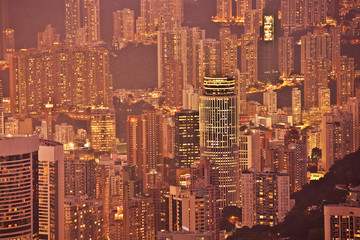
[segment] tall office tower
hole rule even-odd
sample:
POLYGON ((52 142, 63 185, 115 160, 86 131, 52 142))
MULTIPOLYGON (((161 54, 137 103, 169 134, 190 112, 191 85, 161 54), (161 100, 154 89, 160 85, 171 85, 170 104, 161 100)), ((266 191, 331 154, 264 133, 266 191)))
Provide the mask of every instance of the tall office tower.
POLYGON ((0 0, 0 60, 3 60, 5 56, 5 37, 4 33, 7 28, 8 30, 9 25, 8 12, 8 0, 0 0))
POLYGON ((293 88, 292 91, 292 113, 294 125, 298 125, 298 124, 302 123, 302 112, 301 95, 301 90, 297 88, 293 88))
POLYGON ((219 194, 218 184, 219 176, 218 168, 213 164, 206 160, 201 160, 194 163, 190 168, 191 182, 190 189, 191 193, 197 197, 205 199, 205 207, 206 211, 205 218, 205 230, 211 232, 213 235, 214 239, 219 239, 220 227, 220 215, 219 204, 217 201, 219 194))
POLYGON ((191 231, 202 232, 206 232, 206 218, 205 199, 203 198, 197 197, 188 190, 184 190, 180 187, 170 186, 170 193, 166 197, 168 198, 167 202, 169 203, 168 207, 169 215, 169 231, 181 231, 185 227, 191 231))
POLYGON ((350 58, 345 56, 343 56, 338 59, 337 69, 336 71, 337 83, 337 104, 338 106, 342 106, 346 104, 349 98, 354 97, 354 81, 355 77, 354 68, 354 58, 350 58))
POLYGON ((238 68, 235 72, 235 75, 237 83, 237 94, 239 98, 239 113, 242 114, 246 114, 247 110, 246 91, 246 83, 248 75, 246 74, 240 73, 240 71, 238 68))
MULTIPOLYGON (((55 136, 54 140, 65 145, 69 145, 69 144, 73 142, 74 138, 74 133, 73 126, 66 123, 63 123, 59 125, 55 125, 55 136)), ((65 146, 63 147, 66 148, 65 146)))
POLYGON ((116 147, 116 123, 115 112, 113 108, 92 108, 90 116, 90 128, 91 132, 90 140, 92 148, 97 151, 104 152, 111 152, 115 151, 116 147))
POLYGON ((144 143, 143 147, 144 151, 144 160, 145 170, 147 174, 151 170, 155 170, 159 173, 163 173, 163 150, 164 146, 163 127, 162 122, 163 124, 163 117, 161 113, 155 110, 147 110, 142 114, 143 121, 144 127, 143 125, 144 143))
POLYGON ((154 204, 152 198, 148 197, 140 197, 131 199, 123 201, 123 205, 124 227, 124 232, 122 235, 124 236, 124 240, 143 239, 155 239, 155 229, 154 208, 154 204))
POLYGON ((267 106, 268 112, 269 113, 276 113, 277 111, 277 92, 275 92, 271 89, 268 89, 267 91, 263 93, 263 105, 267 106))
POLYGON ((315 60, 319 60, 326 59, 331 60, 332 58, 332 47, 331 38, 330 34, 321 32, 319 33, 308 33, 308 34, 301 37, 301 74, 305 74, 307 69, 306 68, 307 61, 310 59, 315 60))
POLYGON ((244 21, 246 17, 246 12, 252 9, 254 9, 261 10, 253 7, 253 1, 251 0, 236 0, 236 19, 241 22, 245 22, 244 21))
POLYGON ((127 159, 129 163, 129 165, 134 165, 136 166, 137 176, 142 179, 143 179, 144 173, 146 172, 145 169, 143 151, 143 136, 144 132, 143 131, 143 124, 141 115, 129 115, 127 119, 127 159))
POLYGON ((238 150, 239 124, 239 113, 238 98, 235 93, 235 89, 236 81, 231 78, 216 78, 206 77, 204 80, 204 88, 202 96, 200 98, 200 148, 201 158, 214 163, 219 170, 219 189, 220 193, 219 198, 220 210, 227 206, 234 206, 239 205, 239 154, 238 150))
POLYGON ((38 160, 39 140, 37 135, 26 137, 22 136, 6 137, 2 137, 0 141, 0 156, 1 160, 0 167, 1 195, 0 202, 0 208, 2 213, 2 217, 0 227, 0 239, 32 239, 38 237, 39 227, 39 211, 38 160))
POLYGON ((243 172, 241 177, 242 201, 242 222, 243 226, 251 227, 255 225, 263 225, 274 226, 284 221, 285 216, 290 210, 290 206, 289 175, 286 173, 275 173, 267 171, 260 172, 252 171, 243 172))
POLYGON ((95 42, 100 41, 100 0, 82 0, 82 22, 82 26, 86 31, 87 41, 91 42, 95 42))
POLYGON ((96 195, 96 165, 94 153, 94 149, 84 148, 80 148, 82 149, 70 150, 65 154, 64 171, 65 179, 64 177, 65 185, 65 196, 75 196, 77 197, 86 195, 90 199, 94 199, 96 195))
POLYGON ((248 75, 247 85, 255 84, 258 80, 258 39, 255 34, 242 34, 241 37, 241 73, 247 73, 248 75))
MULTIPOLYGON (((338 239, 347 239, 356 238, 356 237, 360 230, 360 224, 359 226, 360 216, 360 206, 359 202, 347 202, 349 203, 337 204, 330 204, 324 206, 324 230, 325 240, 338 239), (345 227, 349 225, 351 227, 345 227)), ((352 195, 360 194, 356 193, 352 195)))
POLYGON ((305 22, 305 26, 306 28, 310 27, 321 26, 326 24, 327 10, 327 1, 325 0, 308 0, 306 1, 305 2, 305 17, 304 15, 305 22))
POLYGON ((58 34, 56 33, 56 29, 50 25, 47 25, 45 28, 44 32, 39 32, 38 35, 38 39, 37 44, 38 42, 38 48, 47 47, 51 47, 56 43, 60 43, 60 34, 58 34))
POLYGON ((358 149, 360 145, 360 127, 359 108, 360 106, 359 99, 355 97, 351 97, 353 98, 349 98, 347 103, 345 107, 347 112, 352 114, 353 120, 353 139, 352 141, 353 145, 352 152, 356 152, 358 149))
POLYGON ((186 167, 184 168, 190 167, 192 163, 200 159, 200 149, 199 142, 200 138, 199 127, 199 112, 190 110, 182 110, 175 113, 175 158, 177 163, 179 167, 186 167))
POLYGON ((237 65, 237 38, 236 34, 231 34, 230 29, 231 28, 223 28, 221 29, 220 30, 220 51, 221 71, 221 75, 224 76, 233 77, 236 69, 238 68, 237 65))
POLYGON ((40 140, 39 154, 38 161, 39 166, 38 170, 39 182, 39 217, 39 239, 64 239, 64 208, 63 210, 64 202, 64 152, 62 144, 53 141, 45 140, 40 140))
POLYGON ((184 65, 184 72, 186 84, 191 85, 196 88, 199 88, 203 77, 202 75, 199 75, 199 71, 201 71, 201 67, 200 65, 202 59, 199 59, 199 51, 201 50, 200 46, 200 42, 205 39, 205 30, 201 30, 197 27, 190 28, 185 26, 182 30, 182 38, 181 42, 183 51, 182 57, 182 61, 184 65))
POLYGON ((113 13, 113 25, 114 30, 113 41, 115 43, 123 43, 132 42, 134 41, 135 33, 135 24, 134 11, 126 8, 125 9, 119 10, 113 13))
POLYGON ((260 134, 258 131, 254 131, 250 129, 246 129, 245 131, 240 132, 239 141, 239 157, 240 169, 242 172, 247 170, 251 168, 255 168, 258 171, 262 170, 261 169, 260 150, 260 134))
POLYGON ((245 34, 249 33, 250 34, 255 34, 259 39, 260 37, 260 30, 261 16, 261 12, 258 10, 248 10, 245 14, 244 32, 245 34))
POLYGON ((306 62, 306 69, 304 79, 304 108, 309 109, 313 107, 319 107, 318 103, 319 99, 319 88, 327 88, 328 82, 327 84, 327 79, 329 74, 331 70, 331 65, 330 60, 325 59, 319 60, 308 59, 306 62))
POLYGON ((320 165, 324 171, 329 171, 330 167, 337 161, 342 159, 346 155, 353 151, 353 136, 354 132, 353 125, 353 117, 351 113, 344 112, 339 109, 335 108, 331 112, 324 115, 322 119, 321 126, 321 143, 322 157, 320 165))
POLYGON ((337 70, 338 62, 341 56, 341 28, 339 27, 334 27, 334 26, 330 28, 331 42, 331 56, 332 66, 332 70, 337 70))
POLYGON ((109 55, 107 50, 101 48, 69 47, 58 46, 48 49, 36 49, 24 50, 14 54, 10 60, 10 79, 11 91, 12 113, 43 113, 46 105, 50 102, 56 108, 64 108, 72 106, 80 107, 89 106, 103 106, 108 107, 112 106, 112 79, 109 70, 109 55))
POLYGON ((326 113, 330 112, 331 108, 330 99, 331 101, 330 94, 330 88, 323 87, 318 90, 318 107, 321 112, 322 115, 326 113))
POLYGON ((217 0, 216 3, 217 3, 216 14, 216 19, 218 19, 220 21, 225 21, 223 22, 230 21, 231 21, 233 17, 232 8, 233 10, 232 4, 233 0, 217 0))
POLYGON ((297 23, 297 14, 296 9, 298 2, 297 4, 296 0, 281 0, 281 27, 284 31, 286 35, 286 33, 291 33, 295 31, 296 31, 297 23))
POLYGON ((294 69, 294 38, 292 37, 284 36, 279 38, 278 39, 278 53, 279 61, 278 59, 279 67, 279 71, 282 77, 290 77, 290 76, 294 69))
POLYGON ((66 197, 63 211, 65 212, 65 223, 64 240, 83 239, 100 239, 103 234, 102 231, 103 218, 102 217, 102 206, 96 200, 92 199, 87 199, 83 197, 66 197))
POLYGON ((80 0, 65 0, 65 39, 66 43, 70 45, 74 45, 75 44, 75 40, 77 29, 81 28, 80 13, 80 0))
POLYGON ((201 75, 202 77, 200 81, 198 82, 197 87, 198 89, 201 88, 202 83, 202 79, 206 76, 215 76, 220 74, 221 63, 220 56, 220 41, 219 41, 215 39, 204 39, 200 41, 201 50, 199 51, 202 56, 200 57, 202 62, 202 71, 201 75))

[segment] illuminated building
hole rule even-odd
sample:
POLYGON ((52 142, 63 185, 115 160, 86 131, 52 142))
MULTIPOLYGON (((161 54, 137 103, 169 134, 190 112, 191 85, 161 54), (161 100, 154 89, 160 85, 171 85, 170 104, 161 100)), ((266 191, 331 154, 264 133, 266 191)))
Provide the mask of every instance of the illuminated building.
POLYGON ((163 64, 163 67, 161 71, 163 75, 165 82, 164 80, 165 96, 165 104, 168 106, 175 107, 179 107, 183 105, 182 101, 183 99, 183 92, 185 83, 183 73, 184 75, 184 65, 181 63, 175 60, 170 60, 163 64))
POLYGON ((74 138, 74 134, 73 127, 74 126, 63 123, 59 125, 55 125, 55 136, 54 140, 68 146, 64 146, 64 148, 69 147, 69 144, 73 142, 74 138))
POLYGON ((336 204, 324 205, 324 224, 325 240, 338 239, 350 240, 351 239, 356 239, 360 237, 360 205, 357 201, 357 203, 350 203, 336 204))
POLYGON ((38 34, 38 38, 37 45, 38 43, 38 48, 45 47, 51 47, 56 43, 60 43, 60 34, 58 34, 56 33, 56 29, 50 25, 47 25, 45 28, 44 32, 39 32, 38 34))
POLYGON ((33 239, 38 237, 39 228, 39 213, 38 162, 39 141, 38 136, 22 136, 6 137, 2 136, 0 139, 0 175, 1 189, 0 208, 2 213, 2 217, 0 227, 0 239, 33 239))
POLYGON ((237 38, 236 34, 231 34, 230 29, 231 28, 223 28, 221 29, 220 30, 220 51, 221 71, 221 75, 231 77, 233 77, 236 69, 238 68, 237 65, 237 38))
POLYGON ((247 73, 248 75, 247 85, 251 85, 257 83, 258 81, 258 39, 255 34, 242 34, 241 37, 241 73, 247 73))
POLYGON ((65 39, 66 43, 70 45, 74 45, 75 44, 75 40, 77 29, 80 28, 81 24, 80 19, 80 0, 65 0, 65 39))
POLYGON ((5 28, 4 34, 3 32, 4 38, 4 57, 6 61, 9 61, 10 55, 14 53, 15 51, 15 36, 14 29, 8 28, 6 30, 5 28))
POLYGON ((322 158, 320 164, 321 168, 325 171, 329 171, 330 167, 337 161, 341 159, 353 151, 353 136, 354 132, 353 125, 353 117, 351 113, 344 112, 339 109, 335 108, 331 112, 324 115, 322 119, 321 126, 321 142, 322 158))
POLYGON ((341 56, 341 28, 332 26, 330 29, 331 41, 332 41, 331 48, 331 53, 332 69, 336 71, 338 66, 338 62, 341 56))
POLYGON ((313 107, 318 107, 319 95, 319 89, 323 88, 327 88, 328 83, 327 80, 331 67, 330 60, 325 59, 321 60, 316 60, 308 59, 306 62, 306 67, 304 83, 304 106, 306 110, 313 107))
POLYGON ((83 197, 66 197, 64 205, 65 219, 65 223, 64 240, 83 239, 101 239, 102 234, 102 205, 98 204, 96 200, 91 199, 87 199, 83 197))
MULTIPOLYGON (((316 33, 309 33, 308 34, 301 37, 301 72, 302 74, 306 74, 307 70, 307 63, 309 59, 314 60, 322 60, 326 59, 331 60, 332 58, 332 42, 331 35, 325 32, 326 33, 322 32, 316 33)), ((329 61, 330 63, 331 65, 331 61, 329 61)), ((330 65, 330 69, 331 71, 331 67, 330 65)))
POLYGON ((219 41, 215 39, 202 39, 200 45, 201 43, 201 49, 200 53, 202 54, 201 61, 202 59, 202 71, 203 75, 201 79, 198 84, 198 88, 200 88, 203 77, 208 76, 212 76, 216 75, 220 73, 221 62, 220 57, 220 41, 219 41))
POLYGON ((233 18, 232 9, 232 4, 233 0, 217 0, 216 3, 217 3, 216 12, 216 18, 220 20, 221 21, 228 21, 232 19, 233 18))
POLYGON ((360 143, 360 137, 359 133, 360 129, 359 127, 360 125, 359 120, 360 122, 359 115, 359 104, 360 106, 359 100, 358 98, 352 97, 353 98, 349 98, 348 101, 345 106, 347 112, 351 114, 352 114, 353 120, 353 139, 352 141, 353 145, 352 152, 356 152, 358 150, 360 143))
POLYGON ((3 101, 3 89, 2 80, 0 80, 0 135, 4 135, 5 134, 4 123, 4 116, 5 112, 3 101))
POLYGON ((90 116, 90 131, 91 135, 90 138, 91 146, 94 150, 102 152, 111 152, 115 151, 116 147, 116 125, 115 112, 113 108, 92 108, 90 116))
POLYGON ((122 178, 123 176, 123 198, 124 200, 131 199, 137 197, 141 195, 143 191, 143 183, 142 179, 137 176, 136 173, 136 166, 134 165, 127 165, 123 167, 122 178))
POLYGON ((246 91, 246 83, 248 75, 243 73, 240 73, 240 70, 236 68, 235 75, 237 82, 237 94, 239 98, 239 113, 244 115, 247 111, 246 91))
POLYGON ((83 2, 83 6, 82 13, 83 17, 82 22, 85 29, 87 33, 87 41, 92 42, 100 41, 100 0, 82 0, 83 2))
POLYGON ((291 33, 295 31, 296 30, 297 22, 297 16, 296 7, 299 3, 301 1, 291 0, 281 0, 281 27, 285 32, 286 33, 291 33))
POLYGON ((119 10, 113 13, 114 30, 113 41, 115 43, 122 43, 133 42, 134 40, 135 32, 135 28, 134 11, 124 8, 126 9, 119 10))
POLYGON ((354 81, 355 77, 354 70, 354 58, 350 58, 345 56, 343 56, 336 60, 338 61, 336 74, 337 82, 337 104, 338 106, 342 106, 346 104, 349 98, 354 97, 354 81))
POLYGON ((260 135, 258 131, 246 130, 247 131, 240 132, 239 141, 239 159, 240 169, 241 171, 245 171, 251 168, 254 168, 259 171, 261 170, 260 153, 260 135))
POLYGON ((156 186, 148 188, 147 191, 149 195, 153 200, 154 205, 155 225, 155 232, 157 233, 161 231, 167 231, 169 228, 168 218, 169 216, 169 210, 168 203, 166 199, 166 194, 169 194, 169 187, 168 185, 163 183, 164 182, 158 182, 157 181, 156 186))
POLYGON ((323 87, 325 88, 321 88, 317 91, 319 91, 318 102, 318 107, 322 115, 325 113, 326 113, 330 112, 331 108, 330 101, 330 88, 329 88, 323 87))
POLYGON ((309 0, 305 1, 305 13, 304 17, 305 21, 305 28, 315 26, 321 26, 325 24, 326 24, 327 10, 327 4, 328 4, 326 0, 309 0))
POLYGON ((242 226, 251 227, 255 225, 267 225, 272 227, 284 221, 285 216, 290 210, 290 202, 289 175, 286 173, 274 173, 266 170, 263 172, 257 172, 253 170, 251 171, 243 172, 241 177, 242 213, 242 226))
POLYGON ((267 112, 270 113, 276 113, 277 111, 277 92, 274 92, 274 91, 270 89, 263 93, 263 104, 268 107, 266 108, 268 109, 267 112))
POLYGON ((245 16, 247 11, 253 9, 253 1, 251 0, 235 0, 236 2, 236 19, 240 21, 244 21, 246 17, 245 16))
POLYGON ((93 150, 88 148, 80 148, 82 149, 70 150, 65 154, 64 170, 65 180, 65 197, 72 196, 78 197, 87 195, 87 198, 91 199, 95 198, 96 194, 96 174, 95 170, 96 166, 95 158, 93 150))
POLYGON ((39 239, 64 239, 64 211, 63 207, 64 203, 64 153, 62 144, 53 141, 45 140, 40 140, 38 167, 39 185, 39 239))
POLYGON ((6 59, 5 58, 5 35, 3 34, 8 27, 9 27, 8 4, 8 0, 0 0, 0 60, 6 59))
POLYGON ((200 159, 200 150, 199 141, 200 137, 199 128, 199 112, 195 111, 187 110, 182 110, 175 113, 175 158, 180 168, 181 167, 190 167, 192 163, 200 159))
POLYGON ((219 195, 218 183, 219 175, 218 169, 215 164, 211 163, 206 160, 199 160, 201 161, 194 162, 190 169, 191 183, 190 188, 191 194, 195 195, 196 197, 205 199, 205 231, 212 232, 214 239, 219 239, 220 229, 220 213, 219 204, 217 200, 219 195))
POLYGON ((293 120, 295 125, 300 124, 302 121, 302 112, 301 95, 301 90, 300 90, 297 88, 293 88, 292 91, 292 112, 293 120))
POLYGON ((203 85, 203 94, 200 98, 200 157, 214 163, 219 168, 219 188, 220 192, 219 199, 220 209, 230 205, 235 206, 239 204, 239 163, 238 156, 239 116, 239 107, 238 98, 235 93, 235 89, 236 81, 231 78, 219 78, 205 77, 203 85))
POLYGON ((309 155, 310 157, 314 148, 319 148, 320 150, 320 137, 321 129, 312 129, 308 131, 307 130, 306 136, 306 140, 308 157, 309 155))
POLYGON ((127 121, 127 159, 130 165, 135 165, 137 170, 137 176, 141 178, 142 180, 144 177, 145 169, 143 151, 144 153, 143 146, 143 128, 142 119, 141 115, 129 115, 127 121))
POLYGON ((12 109, 12 113, 28 113, 32 114, 45 112, 45 107, 50 101, 54 108, 66 108, 72 106, 80 107, 83 106, 103 106, 107 107, 112 106, 112 79, 109 70, 109 56, 107 50, 100 48, 70 47, 65 47, 59 45, 52 48, 23 50, 12 55, 10 59, 10 83, 11 87, 10 96, 12 109))
POLYGON ((300 140, 294 140, 293 142, 284 146, 288 148, 284 152, 284 159, 288 164, 288 168, 287 170, 289 174, 290 178, 290 190, 292 193, 301 190, 303 185, 307 184, 307 150, 306 143, 300 140))
POLYGON ((170 204, 168 205, 169 211, 169 231, 181 231, 183 226, 187 228, 191 231, 204 232, 206 227, 205 216, 205 199, 196 196, 191 194, 189 190, 182 190, 181 187, 170 186, 170 193, 166 197, 168 198, 167 202, 170 204))
POLYGON ((152 198, 148 197, 138 197, 127 200, 123 201, 124 230, 123 236, 125 236, 124 240, 147 239, 155 239, 155 227, 154 204, 152 198))
POLYGON ((292 37, 285 36, 279 38, 278 43, 279 58, 278 62, 279 66, 279 71, 281 75, 281 76, 286 77, 290 77, 290 76, 294 69, 294 38, 292 37))
POLYGON ((13 117, 9 117, 6 119, 4 119, 4 131, 5 135, 18 135, 19 133, 19 123, 18 119, 17 119, 13 117))
POLYGON ((261 16, 261 12, 257 10, 248 10, 245 14, 244 33, 255 34, 259 39, 260 35, 260 30, 261 16))

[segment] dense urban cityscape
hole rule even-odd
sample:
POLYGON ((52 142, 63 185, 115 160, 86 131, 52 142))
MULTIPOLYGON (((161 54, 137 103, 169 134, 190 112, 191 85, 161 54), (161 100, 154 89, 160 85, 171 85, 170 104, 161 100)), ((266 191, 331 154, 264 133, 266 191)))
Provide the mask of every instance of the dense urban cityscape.
POLYGON ((31 0, 0 0, 0 240, 46 240, 247 240, 252 239, 275 240, 360 240, 360 0, 31 0))

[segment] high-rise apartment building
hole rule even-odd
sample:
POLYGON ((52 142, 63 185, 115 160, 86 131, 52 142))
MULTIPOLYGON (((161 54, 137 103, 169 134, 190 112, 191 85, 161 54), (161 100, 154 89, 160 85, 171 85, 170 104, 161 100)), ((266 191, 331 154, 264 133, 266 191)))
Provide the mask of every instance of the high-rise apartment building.
POLYGON ((8 6, 8 0, 1 0, 0 3, 0 60, 4 60, 5 58, 5 37, 4 33, 7 28, 8 30, 9 25, 8 6))
POLYGON ((58 34, 56 33, 56 29, 49 24, 49 25, 46 26, 44 32, 39 32, 38 35, 38 40, 37 45, 38 43, 38 48, 47 47, 51 47, 56 43, 60 43, 60 34, 58 34))
POLYGON ((294 70, 294 38, 292 37, 285 36, 278 38, 278 52, 279 50, 278 57, 279 57, 278 61, 279 71, 282 77, 290 77, 291 74, 294 70))
POLYGON ((187 110, 182 110, 175 113, 175 156, 174 156, 179 167, 190 167, 193 162, 200 160, 200 149, 199 142, 200 138, 199 125, 199 112, 195 111, 187 110))
POLYGON ((234 77, 235 71, 238 67, 237 58, 237 35, 235 34, 231 34, 230 29, 231 28, 224 28, 220 29, 220 51, 221 71, 221 75, 224 76, 230 77, 234 77))
POLYGON ((91 135, 90 140, 91 146, 94 150, 102 152, 111 152, 115 151, 116 147, 116 123, 115 112, 113 108, 92 108, 90 115, 90 129, 91 135))
POLYGON ((344 56, 341 57, 336 60, 338 61, 336 70, 337 86, 337 104, 338 106, 342 106, 346 104, 349 98, 354 97, 355 92, 354 81, 355 77, 354 68, 354 58, 351 58, 344 56))
POLYGON ((100 37, 100 0, 82 0, 82 26, 85 30, 86 31, 87 41, 92 42, 96 42, 101 40, 100 37))
POLYGON ((74 139, 74 133, 73 126, 65 123, 63 123, 59 125, 55 125, 55 136, 54 140, 65 145, 69 145, 74 139))
POLYGON ((352 139, 353 146, 352 151, 355 152, 357 151, 360 145, 360 133, 359 135, 360 129, 360 124, 359 111, 360 103, 358 98, 354 97, 350 98, 349 98, 347 103, 345 107, 347 112, 351 114, 352 114, 353 120, 353 141, 352 139))
POLYGON ((267 91, 263 93, 263 105, 267 106, 267 109, 268 113, 276 113, 277 111, 277 92, 273 91, 272 89, 268 89, 267 91))
POLYGON ((300 124, 302 121, 302 106, 301 102, 302 102, 301 94, 301 90, 297 88, 293 88, 292 91, 292 109, 293 121, 295 125, 298 124, 300 124))
POLYGON ((327 4, 328 4, 326 0, 307 0, 304 5, 305 9, 305 13, 304 17, 305 21, 305 28, 310 27, 321 26, 326 24, 327 10, 327 4))
POLYGON ((239 164, 238 155, 239 119, 239 113, 238 98, 235 93, 236 81, 231 78, 218 78, 206 77, 204 80, 204 87, 202 96, 200 98, 200 148, 201 158, 214 163, 219 168, 219 188, 220 192, 219 199, 220 209, 231 205, 235 206, 239 204, 239 164))
POLYGON ((230 21, 233 17, 232 9, 234 8, 232 6, 233 0, 217 0, 216 3, 217 3, 216 12, 216 19, 218 19, 220 21, 230 21))
POLYGON ((107 50, 101 48, 67 47, 58 45, 50 49, 33 49, 23 50, 14 54, 10 59, 10 81, 11 89, 10 93, 12 108, 12 113, 44 113, 46 104, 50 103, 54 105, 54 108, 65 108, 71 106, 79 107, 100 106, 108 107, 112 106, 112 80, 109 69, 109 54, 107 50))
POLYGON ((77 30, 81 27, 80 14, 80 0, 65 0, 65 39, 66 43, 70 45, 74 45, 75 43, 76 34, 77 30))
POLYGON ((204 39, 200 41, 200 51, 199 51, 202 70, 201 71, 201 77, 199 81, 195 87, 200 88, 201 88, 202 79, 206 76, 215 76, 220 74, 221 61, 220 58, 220 41, 219 41, 215 39, 204 39))
POLYGON ((5 30, 3 34, 4 36, 4 59, 8 62, 11 55, 12 54, 15 52, 15 33, 14 29, 8 28, 6 29, 5 30))
POLYGON ((261 170, 260 149, 260 133, 257 131, 253 131, 250 129, 248 129, 240 133, 239 138, 239 157, 240 169, 241 171, 245 171, 251 168, 255 168, 258 172, 259 171, 261 170))
POLYGON ((245 73, 249 75, 248 76, 247 85, 255 84, 258 80, 258 39, 256 35, 254 34, 242 34, 241 37, 241 73, 245 73))
POLYGON ((123 43, 132 42, 134 41, 135 33, 135 22, 134 11, 126 8, 125 9, 119 10, 113 13, 113 25, 114 30, 113 41, 115 43, 123 43))
POLYGON ((2 136, 0 139, 0 158, 2 159, 0 163, 0 176, 1 188, 0 209, 2 213, 0 228, 0 239, 32 239, 38 237, 39 229, 39 209, 38 160, 39 140, 37 135, 32 136, 22 136, 6 137, 2 136))
POLYGON ((331 108, 330 99, 331 101, 330 94, 330 88, 324 87, 323 87, 318 90, 318 107, 322 115, 326 113, 330 112, 331 108))
POLYGON ((127 159, 129 163, 129 165, 136 165, 137 176, 143 179, 144 174, 146 171, 145 172, 144 157, 143 153, 144 151, 143 147, 144 142, 143 141, 143 136, 144 132, 143 131, 143 123, 141 115, 129 115, 127 121, 127 159))
POLYGON ((318 107, 319 95, 319 88, 327 88, 328 82, 328 76, 331 70, 331 64, 330 60, 325 59, 319 60, 308 59, 306 62, 306 68, 304 80, 304 107, 307 109, 314 107, 318 107))
POLYGON ((320 164, 321 168, 325 171, 329 171, 330 168, 334 163, 353 151, 353 136, 354 132, 353 127, 353 118, 352 114, 339 110, 341 109, 334 108, 331 112, 324 115, 322 119, 321 126, 321 142, 322 158, 320 164))
POLYGON ((64 203, 64 150, 62 144, 53 141, 45 140, 40 140, 38 160, 39 192, 39 239, 44 239, 48 240, 57 239, 64 239, 64 220, 65 222, 64 203))
POLYGON ((255 7, 252 0, 236 0, 236 19, 241 22, 245 21, 246 15, 246 14, 248 11, 253 9, 260 10, 260 6, 259 9, 257 6, 255 7))
POLYGON ((250 9, 252 10, 248 10, 245 14, 244 33, 247 34, 247 33, 251 34, 255 34, 259 39, 260 35, 260 25, 262 21, 261 17, 262 17, 261 11, 254 9, 250 9))
POLYGON ((284 221, 285 216, 290 210, 290 206, 289 175, 286 173, 275 173, 267 171, 261 172, 253 171, 242 172, 241 180, 242 208, 242 222, 243 226, 251 227, 255 225, 263 225, 274 226, 284 221))

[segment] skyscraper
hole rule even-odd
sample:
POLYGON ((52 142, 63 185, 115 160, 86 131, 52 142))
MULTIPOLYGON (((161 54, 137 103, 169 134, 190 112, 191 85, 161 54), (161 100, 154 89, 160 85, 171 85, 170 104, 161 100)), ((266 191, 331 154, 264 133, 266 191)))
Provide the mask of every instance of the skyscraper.
POLYGON ((232 205, 234 206, 239 205, 239 154, 238 150, 239 120, 238 121, 239 113, 238 99, 235 93, 235 89, 236 81, 231 78, 221 78, 205 77, 203 93, 200 99, 200 148, 201 158, 213 163, 219 168, 219 187, 220 193, 219 197, 220 209, 232 205))
POLYGON ((70 45, 74 45, 75 43, 75 39, 77 30, 81 27, 80 14, 80 0, 65 0, 65 39, 66 43, 70 45))
POLYGON ((283 36, 278 39, 278 43, 279 59, 278 61, 279 65, 279 71, 282 77, 288 77, 290 76, 294 69, 294 39, 293 37, 283 36))
POLYGON ((201 86, 202 79, 206 76, 212 76, 220 74, 221 63, 220 56, 220 41, 219 41, 215 39, 202 39, 200 43, 200 49, 199 54, 201 54, 200 59, 201 57, 202 71, 202 76, 199 82, 198 83, 197 88, 200 88, 201 86))
POLYGON ((258 80, 258 39, 255 34, 242 34, 241 37, 241 73, 246 73, 248 74, 248 78, 247 85, 255 84, 258 80))
POLYGON ((64 213, 64 171, 64 153, 62 144, 53 141, 45 140, 40 140, 39 155, 39 173, 38 171, 39 179, 39 217, 39 235, 40 239, 64 239, 64 213))
POLYGON ((292 112, 294 124, 300 124, 302 121, 302 115, 301 117, 302 112, 301 97, 301 90, 300 90, 297 88, 293 88, 292 91, 292 112))
POLYGON ((187 110, 182 110, 175 113, 175 158, 180 167, 190 167, 192 163, 200 159, 200 150, 199 141, 200 137, 199 128, 199 112, 195 111, 187 110))
POLYGON ((111 152, 115 151, 116 147, 116 124, 115 113, 114 109, 110 108, 91 108, 90 120, 91 138, 90 137, 91 145, 96 151, 105 152, 111 152))
POLYGON ((331 64, 330 60, 325 59, 319 60, 308 59, 306 62, 306 68, 304 82, 304 107, 307 109, 314 107, 318 107, 319 91, 320 88, 326 88, 328 84, 327 81, 328 75, 331 70, 331 64))
POLYGON ((276 113, 277 111, 277 92, 275 92, 271 89, 270 89, 263 93, 263 105, 267 106, 268 112, 269 113, 276 113))
POLYGON ((39 140, 37 135, 25 137, 24 136, 4 137, 0 138, 0 156, 2 160, 0 163, 0 174, 1 190, 0 207, 2 214, 2 218, 0 228, 0 239, 12 239, 16 238, 25 239, 33 239, 33 237, 38 237, 39 229, 39 211, 38 160, 39 140))
POLYGON ((330 92, 330 88, 324 87, 323 87, 318 90, 318 107, 321 112, 322 116, 325 112, 326 113, 330 112, 331 108, 330 100, 331 100, 330 92))
POLYGON ((3 60, 5 56, 5 35, 4 35, 6 28, 7 30, 9 26, 8 11, 8 0, 0 0, 0 60, 3 60))
POLYGON ((220 30, 220 51, 221 71, 221 75, 223 76, 234 77, 235 70, 238 68, 237 65, 237 35, 235 34, 231 34, 230 29, 231 28, 223 28, 221 29, 220 30))
POLYGON ((338 62, 336 70, 337 86, 337 104, 338 106, 342 106, 346 104, 349 98, 354 97, 354 81, 355 77, 354 68, 354 58, 350 58, 345 56, 343 56, 336 60, 338 61, 338 62))
POLYGON ((132 42, 134 41, 135 33, 135 28, 134 11, 124 8, 126 9, 119 10, 113 13, 113 23, 114 27, 113 42, 116 43, 122 43, 132 42))
POLYGON ((56 33, 56 29, 50 25, 47 25, 45 28, 44 32, 39 32, 38 35, 38 48, 45 47, 51 47, 56 43, 60 43, 60 34, 58 34, 56 33))
POLYGON ((229 21, 233 18, 232 7, 233 9, 232 4, 233 0, 217 0, 216 17, 219 21, 229 21))

